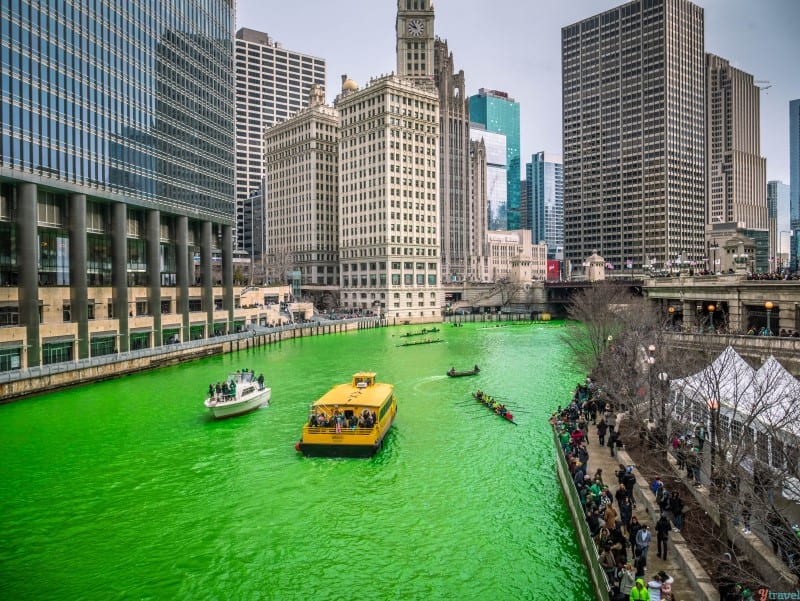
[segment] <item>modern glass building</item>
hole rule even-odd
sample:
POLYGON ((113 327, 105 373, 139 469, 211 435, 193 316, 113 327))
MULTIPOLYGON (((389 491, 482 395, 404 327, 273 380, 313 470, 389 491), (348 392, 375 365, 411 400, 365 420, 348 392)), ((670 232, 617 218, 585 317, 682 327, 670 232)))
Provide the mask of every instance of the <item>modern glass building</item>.
POLYGON ((561 156, 543 152, 539 152, 531 156, 531 162, 526 164, 526 197, 528 205, 525 212, 528 221, 522 227, 532 230, 532 242, 536 244, 542 241, 546 241, 548 259, 563 259, 563 236, 564 224, 563 201, 563 165, 561 156))
POLYGON ((471 96, 469 101, 471 122, 482 126, 488 132, 502 134, 506 140, 506 157, 505 162, 507 171, 506 184, 507 188, 506 192, 507 206, 505 223, 498 227, 490 223, 490 229, 500 229, 515 230, 520 228, 520 192, 519 183, 521 178, 520 147, 520 108, 518 103, 505 92, 492 90, 487 90, 482 88, 477 95, 471 96))
POLYGON ((789 186, 779 181, 767 181, 767 200, 769 220, 770 244, 770 256, 773 263, 773 267, 777 272, 789 267, 789 250, 791 242, 790 209, 790 193, 789 186))
POLYGON ((0 4, 0 282, 3 286, 1 297, 0 370, 39 365, 159 345, 164 341, 204 337, 229 330, 233 324, 231 264, 234 207, 233 0, 165 0, 155 3, 133 3, 9 0, 0 4), (220 282, 212 282, 212 256, 222 263, 220 282))
MULTIPOLYGON (((503 134, 491 132, 472 126, 470 130, 470 139, 475 142, 483 140, 485 145, 486 167, 486 180, 487 230, 506 230, 508 221, 508 183, 509 171, 507 162, 507 139, 503 134)), ((520 187, 517 182, 517 192, 520 187)))
POLYGON ((792 271, 797 272, 800 268, 800 98, 790 102, 790 217, 792 234, 791 238, 790 261, 792 271))

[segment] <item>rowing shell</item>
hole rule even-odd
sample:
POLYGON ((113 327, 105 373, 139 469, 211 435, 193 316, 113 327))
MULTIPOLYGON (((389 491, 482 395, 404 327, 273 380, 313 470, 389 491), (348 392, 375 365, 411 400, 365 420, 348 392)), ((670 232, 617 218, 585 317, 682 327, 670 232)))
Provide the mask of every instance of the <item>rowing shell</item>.
POLYGON ((477 393, 472 393, 473 398, 474 398, 480 403, 489 409, 494 413, 500 417, 518 426, 518 423, 514 421, 514 416, 507 410, 503 413, 498 413, 492 408, 490 404, 493 399, 489 396, 484 394, 482 398, 478 398, 477 393))

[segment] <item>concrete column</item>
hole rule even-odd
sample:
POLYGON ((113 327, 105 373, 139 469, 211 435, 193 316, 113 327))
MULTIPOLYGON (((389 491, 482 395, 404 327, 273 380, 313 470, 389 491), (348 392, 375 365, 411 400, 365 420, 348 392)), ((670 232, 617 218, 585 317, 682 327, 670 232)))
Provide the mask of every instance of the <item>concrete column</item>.
POLYGON ((161 227, 160 210, 148 210, 147 215, 147 266, 149 287, 148 292, 150 312, 153 317, 153 346, 158 347, 162 345, 161 287, 160 280, 160 231, 161 227))
POLYGON ((112 234, 111 238, 112 262, 112 300, 114 312, 114 316, 118 321, 119 352, 125 352, 129 350, 129 314, 127 268, 127 205, 121 202, 116 202, 112 208, 112 234))
POLYGON ((33 367, 41 365, 41 353, 38 278, 37 247, 37 185, 28 183, 21 183, 18 188, 17 243, 18 280, 19 288, 18 292, 20 324, 26 326, 27 352, 23 367, 33 367))
POLYGON ((202 221, 201 226, 200 256, 201 270, 202 298, 202 303, 207 315, 207 338, 213 333, 213 323, 214 303, 213 290, 212 267, 212 223, 209 221, 202 221))
POLYGON ((233 253, 232 226, 228 225, 223 225, 222 230, 222 265, 223 305, 228 314, 227 332, 230 333, 234 332, 233 272, 233 268, 232 257, 233 253))
POLYGON ((72 194, 69 200, 69 237, 70 273, 70 309, 72 322, 77 322, 78 328, 78 358, 82 359, 90 357, 90 346, 88 322, 88 305, 87 262, 86 213, 87 203, 85 194, 72 194))
POLYGON ((190 263, 188 251, 188 217, 184 216, 177 217, 176 274, 176 310, 182 317, 182 331, 181 342, 190 341, 189 300, 189 290, 188 290, 190 279, 189 269, 190 263))

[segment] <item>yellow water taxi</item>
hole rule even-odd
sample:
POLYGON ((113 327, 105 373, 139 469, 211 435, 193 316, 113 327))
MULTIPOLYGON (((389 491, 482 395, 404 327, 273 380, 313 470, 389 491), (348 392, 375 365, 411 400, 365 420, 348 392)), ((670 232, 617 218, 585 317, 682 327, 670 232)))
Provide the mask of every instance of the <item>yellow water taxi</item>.
POLYGON ((354 374, 350 383, 335 386, 312 405, 309 419, 303 428, 301 439, 295 445, 296 450, 308 456, 355 457, 369 457, 381 448, 385 436, 391 427, 397 411, 393 385, 375 382, 376 372, 360 372, 354 374))

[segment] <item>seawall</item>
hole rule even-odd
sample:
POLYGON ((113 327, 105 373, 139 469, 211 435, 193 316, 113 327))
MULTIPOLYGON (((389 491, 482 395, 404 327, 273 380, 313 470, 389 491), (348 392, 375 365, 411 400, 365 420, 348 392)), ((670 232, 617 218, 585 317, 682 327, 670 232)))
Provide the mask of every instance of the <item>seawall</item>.
POLYGON ((586 565, 595 595, 596 601, 609 601, 610 597, 608 584, 604 573, 582 509, 581 503, 571 477, 565 456, 561 449, 557 434, 554 427, 553 432, 553 440, 556 459, 556 471, 570 514, 584 561, 586 565))
POLYGON ((7 372, 0 374, 0 404, 40 394, 102 380, 115 378, 133 373, 196 360, 215 355, 243 350, 309 336, 324 335, 386 326, 387 322, 379 317, 345 321, 318 322, 275 328, 263 328, 253 331, 141 350, 7 372))

